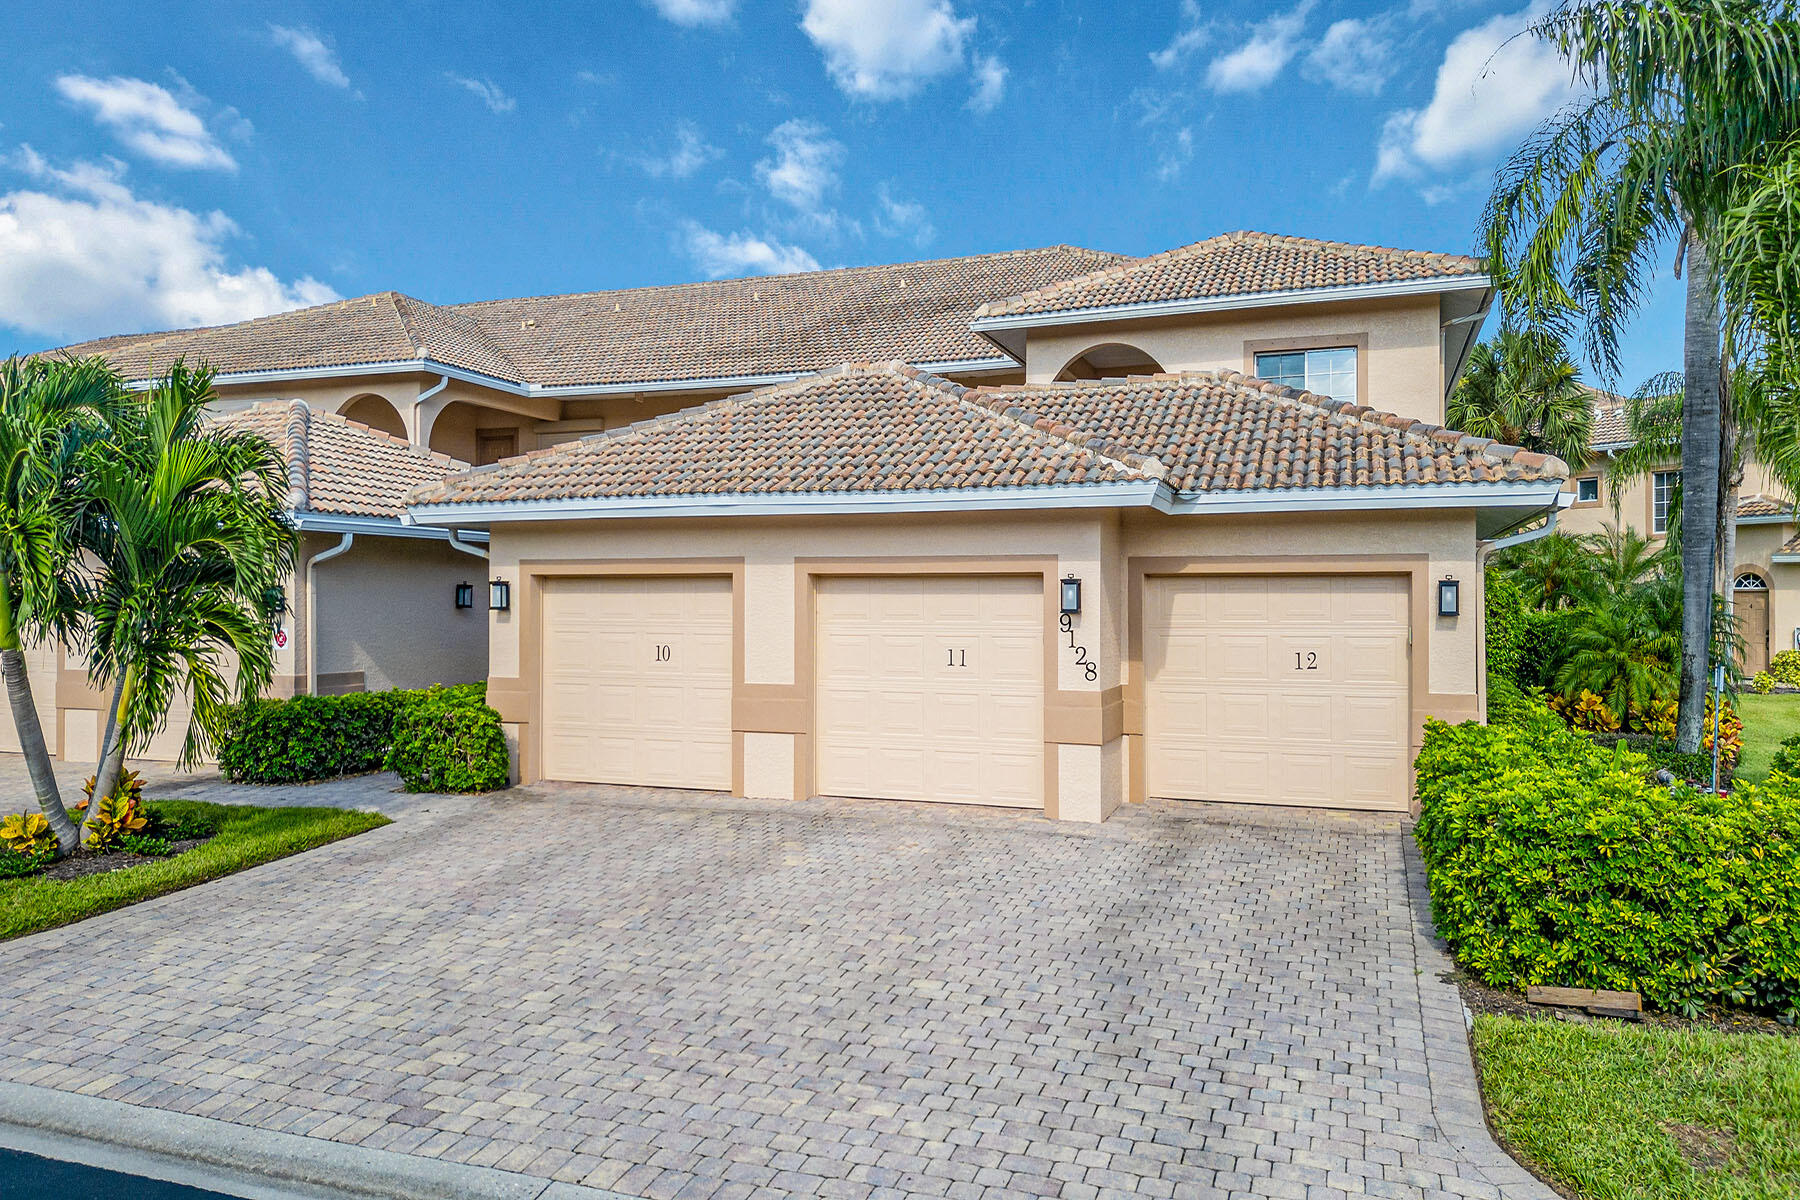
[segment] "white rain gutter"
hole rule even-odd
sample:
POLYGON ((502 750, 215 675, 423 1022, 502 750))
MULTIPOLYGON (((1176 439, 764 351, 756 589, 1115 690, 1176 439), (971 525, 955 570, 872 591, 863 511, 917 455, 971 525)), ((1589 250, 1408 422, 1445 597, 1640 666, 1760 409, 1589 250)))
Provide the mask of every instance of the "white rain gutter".
MULTIPOLYGON (((449 529, 447 539, 449 545, 453 548, 485 561, 489 558, 489 552, 481 548, 466 544, 460 540, 461 529, 449 529)), ((485 533, 480 535, 484 538, 488 537, 485 533)))
POLYGON ((1492 281, 1486 274, 1388 283, 1349 285, 1135 303, 978 318, 970 323, 970 328, 978 332, 1214 312, 1226 310, 1422 295, 1442 292, 1492 288, 1492 281))
POLYGON ((1172 496, 1155 502, 1158 510, 1173 514, 1206 513, 1218 514, 1316 511, 1322 509, 1361 511, 1424 508, 1467 508, 1521 505, 1548 507, 1558 504, 1562 480, 1517 484, 1435 484, 1376 487, 1296 488, 1235 492, 1214 492, 1172 496))
POLYGON ((352 532, 345 532, 336 546, 314 555, 307 562, 306 601, 306 620, 305 624, 307 695, 317 695, 317 650, 315 641, 317 592, 316 583, 316 569, 318 565, 346 552, 352 547, 356 535, 352 532))
MULTIPOLYGON (((360 534, 375 536, 421 538, 441 540, 451 537, 450 530, 421 528, 407 523, 401 518, 379 518, 307 513, 291 516, 290 521, 294 528, 302 532, 349 534, 360 534)), ((472 537, 485 538, 486 534, 471 532, 472 537)))

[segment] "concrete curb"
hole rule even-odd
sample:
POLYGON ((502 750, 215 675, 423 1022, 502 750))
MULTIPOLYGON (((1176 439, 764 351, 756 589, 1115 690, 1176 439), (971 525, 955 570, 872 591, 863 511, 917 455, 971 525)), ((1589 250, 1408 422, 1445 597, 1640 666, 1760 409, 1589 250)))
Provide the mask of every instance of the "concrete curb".
POLYGON ((252 1127, 30 1085, 0 1082, 0 1147, 260 1200, 637 1200, 626 1195, 485 1167, 471 1166, 252 1127))

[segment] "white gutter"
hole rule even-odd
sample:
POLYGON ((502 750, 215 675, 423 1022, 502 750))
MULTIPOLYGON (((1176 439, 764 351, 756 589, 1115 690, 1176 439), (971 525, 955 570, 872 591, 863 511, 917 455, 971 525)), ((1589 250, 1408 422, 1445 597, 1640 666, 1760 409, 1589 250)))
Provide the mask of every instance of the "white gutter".
MULTIPOLYGON (((376 536, 445 539, 451 536, 451 531, 440 529, 424 529, 409 525, 401 518, 383 518, 306 513, 290 515, 290 522, 298 531, 376 536)), ((484 533, 470 535, 484 537, 484 533)))
MULTIPOLYGON (((486 561, 489 557, 489 552, 479 547, 468 545, 460 540, 461 530, 452 529, 448 531, 448 544, 455 549, 486 561)), ((480 536, 485 539, 489 536, 483 532, 480 536)))
POLYGON ((1800 518, 1792 510, 1781 513, 1759 516, 1737 517, 1736 525, 1755 525, 1800 523, 1800 518))
POLYGON ((1561 506, 1550 510, 1544 525, 1525 532, 1491 540, 1483 548, 1484 556, 1517 545, 1537 540, 1550 534, 1556 528, 1561 506))
POLYGON ((1438 484, 1373 487, 1297 488, 1177 495, 1155 502, 1155 508, 1173 514, 1204 513, 1224 514, 1245 513, 1300 512, 1326 509, 1359 511, 1426 508, 1458 508, 1557 505, 1562 494, 1561 479, 1517 484, 1438 484))
POLYGON ((1230 295, 1058 310, 1050 312, 982 317, 971 322, 970 328, 977 331, 1030 328, 1148 317, 1183 315, 1250 308, 1409 296, 1454 291, 1492 288, 1492 281, 1486 274, 1385 283, 1334 286, 1274 292, 1235 293, 1230 295))
POLYGON ((307 695, 317 695, 316 600, 316 569, 319 565, 348 551, 354 543, 355 533, 345 532, 336 546, 314 555, 307 561, 306 588, 306 619, 305 626, 307 695))

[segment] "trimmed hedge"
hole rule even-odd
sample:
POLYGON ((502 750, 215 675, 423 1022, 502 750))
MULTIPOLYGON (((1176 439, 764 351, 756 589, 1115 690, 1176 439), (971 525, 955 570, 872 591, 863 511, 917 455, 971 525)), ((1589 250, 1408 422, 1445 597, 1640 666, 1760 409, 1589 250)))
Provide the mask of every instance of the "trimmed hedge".
POLYGON ((1491 675, 1511 679, 1517 676, 1522 645, 1526 632, 1527 613, 1522 592, 1509 574, 1497 568, 1489 567, 1485 573, 1484 582, 1487 670, 1491 675))
MULTIPOLYGON (((266 784, 309 782, 387 768, 398 722, 409 712, 420 705, 480 710, 492 714, 494 730, 499 728, 498 716, 485 706, 485 683, 445 687, 325 696, 299 696, 285 700, 256 700, 233 709, 219 747, 219 765, 225 777, 235 782, 266 784)), ((504 764, 498 785, 505 786, 504 764)))
POLYGON ((1521 989, 1530 983, 1639 991, 1656 1007, 1691 1013, 1710 1003, 1728 1002, 1794 1019, 1800 1015, 1800 781, 1778 774, 1763 786, 1742 785, 1725 797, 1653 783, 1648 759, 1626 746, 1600 747, 1547 711, 1520 713, 1514 725, 1428 724, 1417 768, 1421 814, 1416 833, 1428 869, 1434 920, 1463 967, 1493 986, 1521 989))
POLYGON ((415 694, 396 714, 391 745, 386 758, 388 768, 399 773, 408 792, 481 792, 507 787, 509 768, 509 756, 499 717, 481 698, 472 699, 449 687, 415 694))

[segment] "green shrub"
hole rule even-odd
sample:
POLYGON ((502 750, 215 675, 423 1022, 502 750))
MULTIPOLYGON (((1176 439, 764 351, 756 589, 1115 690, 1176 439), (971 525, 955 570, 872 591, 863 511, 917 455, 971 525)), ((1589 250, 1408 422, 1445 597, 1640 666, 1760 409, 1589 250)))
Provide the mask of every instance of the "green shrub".
POLYGON ((42 849, 25 853, 0 850, 0 879, 20 878, 37 873, 56 858, 56 851, 52 849, 42 849))
POLYGON ((174 848, 169 840, 158 836, 150 836, 139 834, 129 834, 119 837, 116 849, 120 851, 142 856, 161 857, 171 854, 174 848))
POLYGON ((1773 655, 1770 661, 1768 671, 1775 683, 1793 686, 1800 686, 1800 650, 1784 650, 1773 655))
POLYGON ((1543 714, 1559 721, 1539 692, 1525 690, 1512 678, 1490 672, 1487 678, 1487 720, 1489 724, 1514 725, 1529 724, 1543 714))
POLYGON ((1800 780, 1800 733, 1782 740, 1772 757, 1770 770, 1800 780))
MULTIPOLYGON (((1710 785, 1713 768, 1713 756, 1708 748, 1687 755, 1677 750, 1673 742, 1652 734, 1638 733, 1590 734, 1597 745, 1605 747, 1621 744, 1644 756, 1648 763, 1649 773, 1653 776, 1659 771, 1666 770, 1678 781, 1704 788, 1710 785)), ((1734 776, 1735 761, 1727 755, 1719 761, 1720 786, 1729 786, 1734 776)))
POLYGON ((147 803, 147 813, 154 836, 169 842, 206 839, 215 836, 223 823, 223 814, 226 810, 217 805, 203 802, 175 800, 158 800, 147 803))
POLYGON ((1525 632, 1527 615, 1522 592, 1507 572, 1491 567, 1485 573, 1484 581, 1487 669, 1490 674, 1510 678, 1517 676, 1520 653, 1525 632))
POLYGON ((1751 685, 1754 691, 1760 694, 1766 695, 1772 692, 1776 682, 1773 676, 1767 671, 1756 672, 1752 679, 1751 685))
POLYGON ((1569 657, 1571 636, 1587 615, 1584 610, 1575 607, 1555 610, 1530 610, 1525 613, 1519 643, 1515 674, 1520 683, 1527 688, 1551 688, 1558 672, 1569 657))
POLYGON ((1707 1003, 1730 1002, 1792 1018, 1800 1014, 1800 781, 1777 776, 1764 786, 1742 785, 1725 797, 1651 782, 1649 760, 1623 743, 1603 748, 1551 717, 1508 726, 1429 724, 1417 766, 1421 814, 1416 833, 1429 873, 1434 919, 1464 967, 1491 985, 1520 989, 1532 983, 1640 991, 1656 1007, 1692 1013, 1707 1003))
POLYGON ((398 713, 385 765, 399 774, 408 792, 478 792, 504 788, 508 781, 509 758, 499 715, 480 698, 460 689, 444 688, 415 693, 398 713))
POLYGON ((299 696, 284 700, 256 700, 235 708, 218 751, 221 773, 234 782, 270 784, 312 781, 382 770, 392 743, 396 715, 420 698, 437 692, 481 703, 485 696, 485 683, 413 691, 399 690, 327 696, 299 696))

